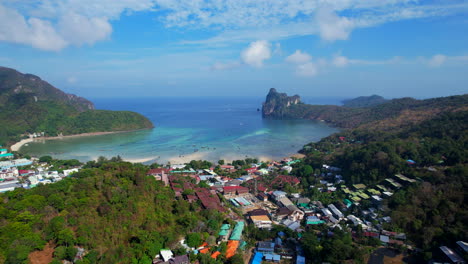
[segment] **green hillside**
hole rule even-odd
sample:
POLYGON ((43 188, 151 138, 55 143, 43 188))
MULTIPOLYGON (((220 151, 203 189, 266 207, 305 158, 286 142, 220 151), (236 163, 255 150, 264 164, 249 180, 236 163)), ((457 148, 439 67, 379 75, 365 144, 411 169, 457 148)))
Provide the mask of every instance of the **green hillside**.
POLYGON ((23 74, 13 69, 0 67, 0 145, 10 144, 22 138, 26 133, 45 132, 45 136, 55 136, 59 134, 65 135, 92 132, 124 131, 148 128, 152 128, 153 124, 146 118, 138 113, 123 111, 111 111, 95 110, 92 102, 78 96, 65 93, 36 76, 29 74, 23 74))

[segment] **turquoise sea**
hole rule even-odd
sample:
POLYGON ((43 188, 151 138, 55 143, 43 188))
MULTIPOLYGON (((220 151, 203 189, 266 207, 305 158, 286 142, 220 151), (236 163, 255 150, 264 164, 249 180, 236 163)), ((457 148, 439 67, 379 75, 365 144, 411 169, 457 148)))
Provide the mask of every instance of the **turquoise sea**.
MULTIPOLYGON (((156 98, 93 99, 97 109, 120 110, 128 110, 138 112, 148 117, 155 125, 155 129, 139 131, 95 136, 70 138, 29 143, 21 148, 21 152, 27 153, 34 156, 51 155, 56 158, 69 159, 74 158, 84 161, 95 159, 100 156, 110 157, 118 155, 129 161, 144 162, 177 163, 197 159, 205 159, 215 161, 221 159, 230 160, 248 157, 255 157, 262 160, 282 158, 296 153, 303 145, 312 141, 317 141, 339 130, 322 122, 305 120, 266 120, 262 118, 260 109, 264 98, 248 97, 160 97, 156 98)), ((319 104, 339 104, 340 98, 310 98, 304 102, 319 104)))

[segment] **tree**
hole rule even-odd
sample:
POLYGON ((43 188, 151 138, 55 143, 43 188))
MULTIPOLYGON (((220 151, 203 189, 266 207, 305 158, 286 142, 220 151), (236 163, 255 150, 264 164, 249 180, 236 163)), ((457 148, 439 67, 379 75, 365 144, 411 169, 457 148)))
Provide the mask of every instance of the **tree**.
POLYGON ((186 237, 186 242, 189 247, 197 247, 201 245, 202 241, 201 234, 199 233, 188 233, 186 237))
POLYGON ((53 159, 52 157, 47 155, 48 156, 43 156, 39 158, 39 162, 50 163, 53 159))
POLYGON ((220 165, 224 165, 225 163, 225 161, 223 160, 219 160, 218 163, 220 165))

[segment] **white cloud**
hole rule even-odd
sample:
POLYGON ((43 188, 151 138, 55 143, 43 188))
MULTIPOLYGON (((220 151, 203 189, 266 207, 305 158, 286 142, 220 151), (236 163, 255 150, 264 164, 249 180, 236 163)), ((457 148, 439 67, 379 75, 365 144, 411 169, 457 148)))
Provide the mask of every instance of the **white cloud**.
POLYGON ((263 61, 267 60, 271 58, 271 44, 268 42, 264 40, 260 40, 258 41, 252 42, 248 47, 241 52, 241 58, 244 63, 255 67, 262 67, 263 65, 263 61))
POLYGON ((332 61, 332 64, 337 67, 343 67, 347 66, 350 62, 350 61, 347 57, 339 55, 338 55, 334 57, 332 61))
POLYGON ((305 77, 312 77, 317 75, 318 73, 318 68, 316 64, 312 62, 306 62, 308 63, 301 64, 297 66, 296 73, 297 75, 305 77))
POLYGON ((315 16, 315 20, 318 26, 319 33, 321 38, 327 41, 344 40, 348 39, 349 35, 354 27, 357 27, 354 21, 345 17, 341 17, 337 15, 334 11, 328 8, 320 8, 315 16))
POLYGON ((49 51, 58 51, 70 45, 80 46, 84 44, 94 44, 95 42, 105 40, 109 38, 112 32, 112 27, 109 21, 113 19, 118 19, 123 12, 128 13, 136 11, 151 10, 155 4, 153 0, 102 0, 98 1, 88 0, 44 0, 40 1, 30 1, 26 2, 12 1, 6 1, 0 4, 0 41, 28 45, 38 49, 49 51))
POLYGON ((109 38, 112 32, 111 22, 118 19, 123 15, 129 15, 134 12, 145 11, 154 12, 156 18, 169 28, 173 27, 187 29, 207 29, 220 34, 209 39, 184 42, 195 44, 220 44, 229 45, 235 42, 246 42, 262 39, 271 42, 296 36, 317 35, 326 41, 347 40, 354 29, 404 20, 468 14, 468 2, 463 0, 445 1, 379 0, 210 0, 47 0, 20 1, 16 0, 0 0, 0 41, 23 44, 46 50, 59 50, 69 45, 92 44, 109 38))
POLYGON ((110 35, 112 32, 112 27, 109 23, 106 18, 100 18, 96 17, 90 18, 71 12, 63 15, 60 19, 58 26, 61 35, 71 43, 75 45, 80 46, 84 44, 93 44, 98 41, 104 40, 110 37, 110 35))
POLYGON ((440 54, 436 54, 438 55, 435 55, 428 61, 428 65, 432 67, 439 67, 446 62, 447 58, 447 56, 440 54))
POLYGON ((66 46, 67 42, 59 35, 53 27, 50 22, 35 18, 31 18, 26 21, 24 17, 14 9, 8 8, 0 4, 0 41, 21 44, 30 45, 36 48, 45 50, 54 51, 59 50, 66 46))
POLYGON ((292 54, 285 58, 286 61, 291 63, 302 64, 310 61, 312 58, 309 54, 300 50, 297 50, 292 54))

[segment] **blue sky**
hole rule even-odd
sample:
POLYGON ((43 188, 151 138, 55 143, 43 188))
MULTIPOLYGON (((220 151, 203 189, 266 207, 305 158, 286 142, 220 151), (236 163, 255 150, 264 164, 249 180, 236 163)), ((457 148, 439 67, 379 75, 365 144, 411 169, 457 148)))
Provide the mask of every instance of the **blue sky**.
POLYGON ((0 0, 0 65, 37 75, 64 91, 88 97, 193 96, 220 96, 229 95, 264 96, 271 87, 291 94, 295 93, 305 96, 333 96, 348 97, 376 94, 389 98, 408 96, 423 98, 468 93, 468 1, 452 0, 269 0, 67 0, 0 0))

